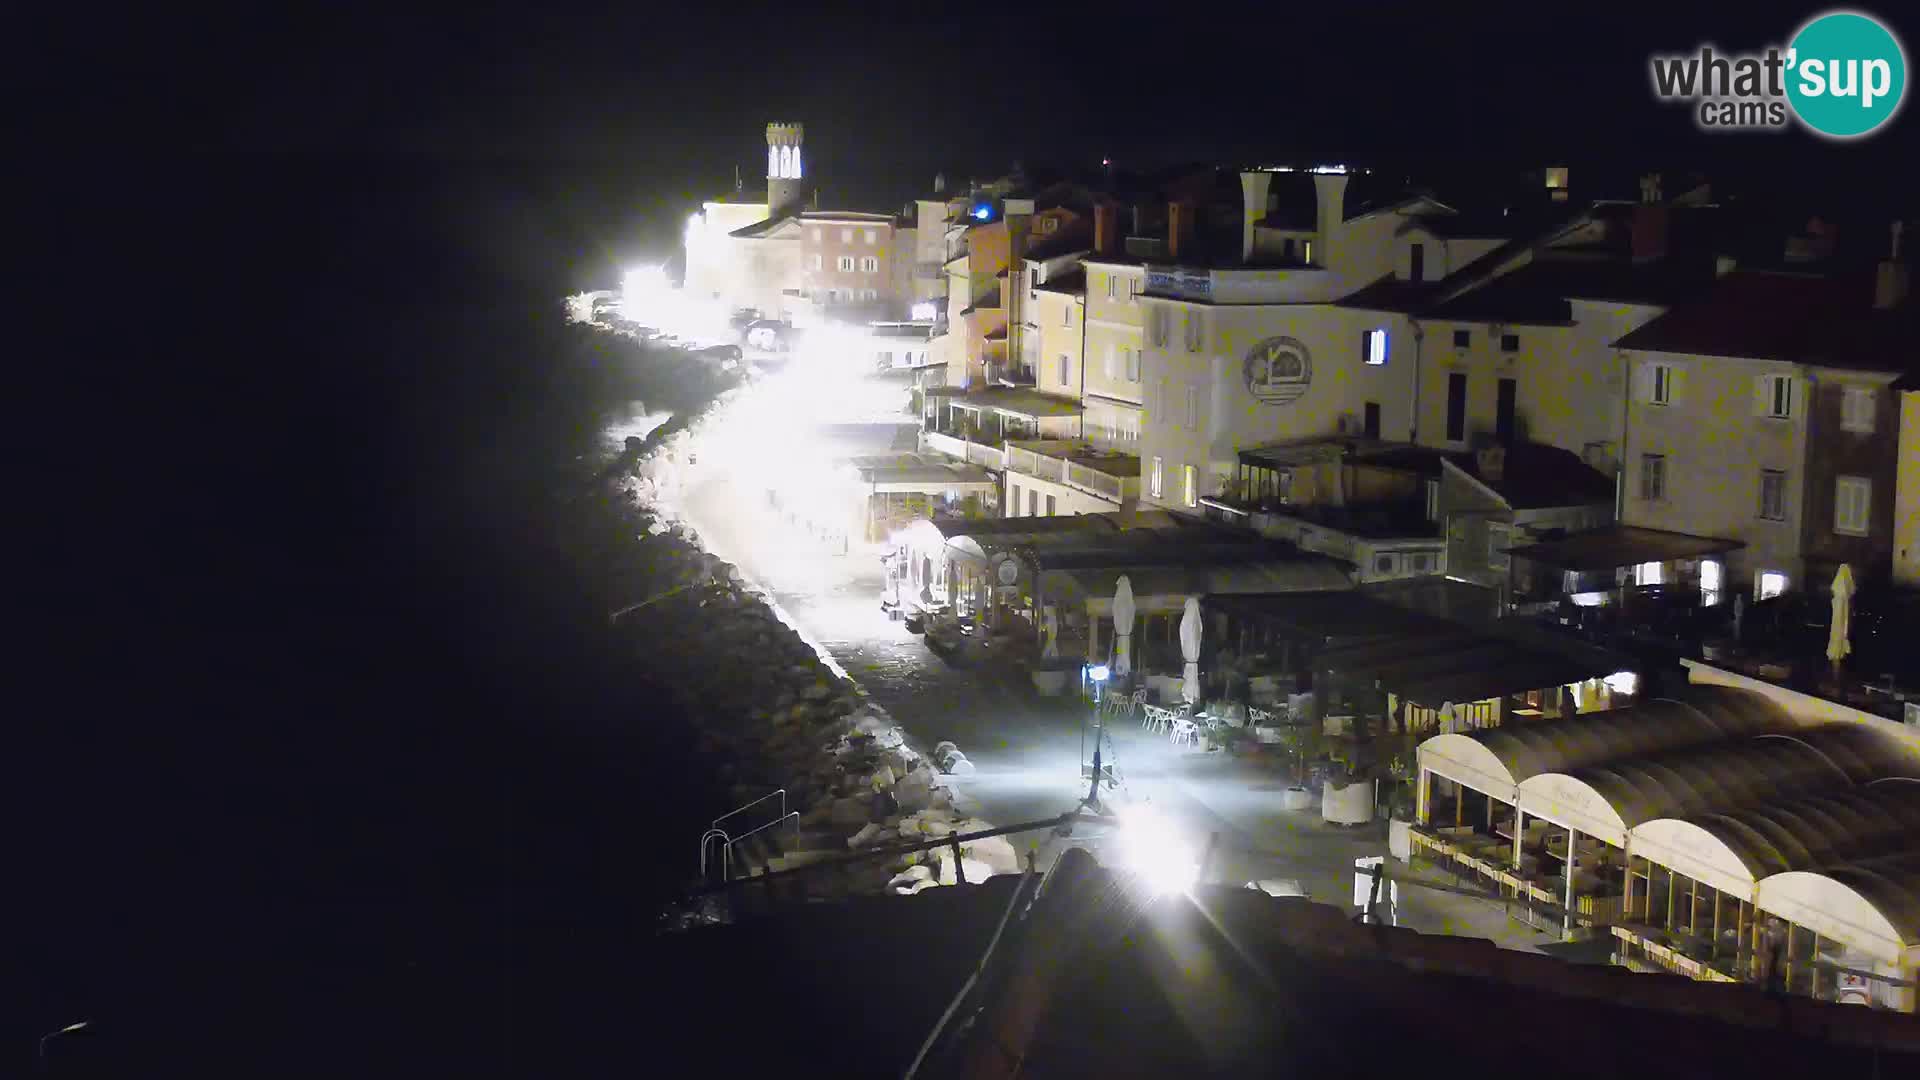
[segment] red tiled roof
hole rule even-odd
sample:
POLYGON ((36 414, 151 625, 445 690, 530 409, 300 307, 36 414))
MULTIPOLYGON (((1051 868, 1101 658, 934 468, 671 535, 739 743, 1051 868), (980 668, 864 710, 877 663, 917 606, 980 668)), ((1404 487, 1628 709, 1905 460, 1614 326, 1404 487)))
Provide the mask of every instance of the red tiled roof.
POLYGON ((1683 303, 1613 343, 1623 349, 1778 360, 1839 368, 1904 372, 1920 364, 1920 310, 1913 306, 1883 311, 1873 309, 1873 277, 1861 274, 1820 277, 1779 273, 1733 272, 1718 280, 1702 297, 1683 303))

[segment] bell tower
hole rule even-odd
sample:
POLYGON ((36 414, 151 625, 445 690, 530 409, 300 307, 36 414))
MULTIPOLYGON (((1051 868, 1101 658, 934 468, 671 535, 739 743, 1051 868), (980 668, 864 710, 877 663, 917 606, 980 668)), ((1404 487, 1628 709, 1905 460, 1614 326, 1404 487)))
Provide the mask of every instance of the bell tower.
POLYGON ((769 210, 774 212, 801 203, 805 197, 805 188, 802 149, 804 130, 802 124, 769 123, 766 130, 768 149, 767 185, 769 210))

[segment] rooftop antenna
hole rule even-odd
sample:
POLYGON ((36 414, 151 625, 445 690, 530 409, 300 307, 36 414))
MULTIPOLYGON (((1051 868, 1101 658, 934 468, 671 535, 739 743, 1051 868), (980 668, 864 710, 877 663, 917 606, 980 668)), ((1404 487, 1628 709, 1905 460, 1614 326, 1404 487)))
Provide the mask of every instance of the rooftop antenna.
POLYGON ((740 168, 737 163, 734 168, 735 190, 737 194, 743 190, 743 182, 740 168))

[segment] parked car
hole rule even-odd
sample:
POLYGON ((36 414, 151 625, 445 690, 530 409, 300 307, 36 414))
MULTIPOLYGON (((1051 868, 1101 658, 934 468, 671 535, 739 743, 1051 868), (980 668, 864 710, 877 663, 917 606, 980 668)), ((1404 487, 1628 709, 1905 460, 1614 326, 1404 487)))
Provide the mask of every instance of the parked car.
POLYGON ((1247 882, 1245 887, 1250 890, 1262 892, 1270 896, 1279 897, 1296 897, 1309 900, 1309 894, 1299 881, 1292 879, 1262 879, 1247 882))

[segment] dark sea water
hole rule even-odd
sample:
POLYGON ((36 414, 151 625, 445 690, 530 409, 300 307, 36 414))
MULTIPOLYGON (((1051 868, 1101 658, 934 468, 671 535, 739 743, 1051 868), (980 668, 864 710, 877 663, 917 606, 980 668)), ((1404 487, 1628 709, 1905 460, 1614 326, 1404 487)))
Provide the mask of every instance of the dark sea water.
POLYGON ((90 249, 102 266, 139 255, 137 279, 107 280, 67 369, 79 390, 27 420, 60 455, 35 461, 47 491, 30 502, 40 550, 18 576, 33 643, 13 700, 27 739, 11 753, 26 839, 8 876, 28 901, 20 1007, 9 1010, 0 1074, 26 1074, 39 1033, 85 1018, 94 1031, 60 1042, 73 1068, 93 1061, 115 1075, 606 1075, 662 1061, 611 1004, 643 985, 655 907, 692 873, 698 829, 717 797, 683 750, 688 723, 606 638, 604 585, 570 553, 558 496, 577 489, 609 421, 674 404, 675 386, 564 349, 559 297, 592 282, 624 207, 502 173, 329 161, 141 163, 139 198, 128 200, 127 172, 89 176, 114 246, 90 249))

